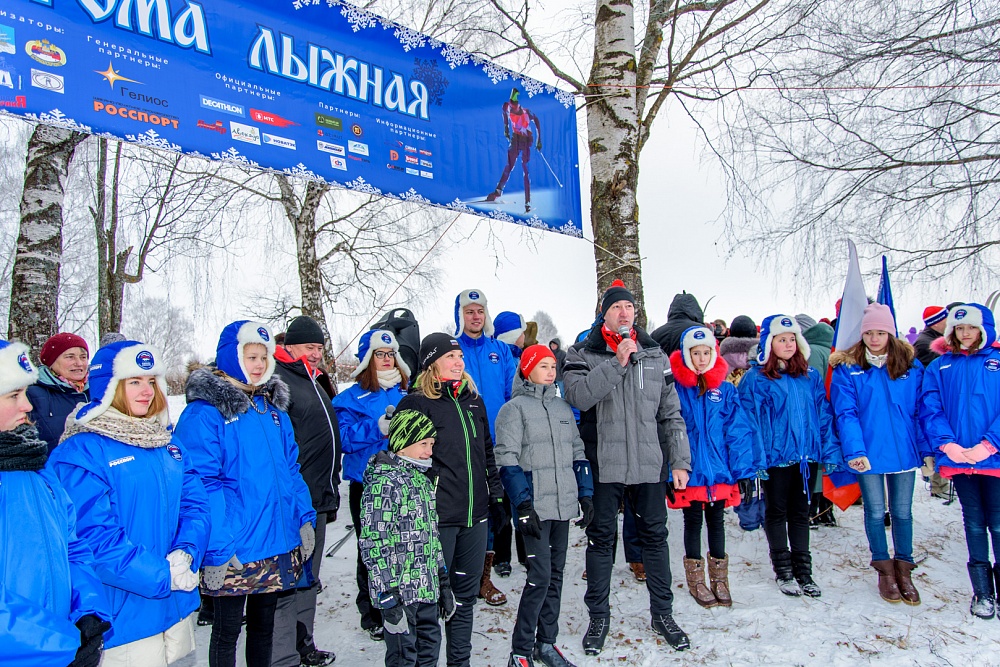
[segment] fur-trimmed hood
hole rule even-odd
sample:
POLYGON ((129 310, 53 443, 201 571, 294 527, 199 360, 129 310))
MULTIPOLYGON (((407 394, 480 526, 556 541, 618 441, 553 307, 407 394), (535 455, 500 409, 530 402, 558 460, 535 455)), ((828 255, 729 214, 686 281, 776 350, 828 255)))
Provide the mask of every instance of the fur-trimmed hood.
POLYGON ((856 365, 856 363, 852 356, 846 351, 839 350, 832 353, 829 360, 829 367, 834 368, 840 365, 856 365))
POLYGON ((933 340, 930 345, 930 349, 939 356, 943 355, 951 351, 947 340, 943 335, 933 340))
MULTIPOLYGON (((251 404, 249 395, 228 381, 223 375, 217 374, 207 367, 202 367, 191 372, 186 385, 185 394, 187 401, 203 400, 219 410, 225 419, 230 419, 249 410, 251 404)), ((286 412, 290 403, 290 393, 287 385, 278 375, 274 375, 258 390, 276 407, 286 412)))
MULTIPOLYGON (((684 387, 696 387, 698 383, 698 376, 694 371, 687 367, 683 360, 682 352, 678 350, 672 353, 669 358, 671 367, 675 380, 684 387)), ((717 357, 716 362, 704 375, 709 389, 718 389, 728 376, 730 368, 721 355, 717 357)))

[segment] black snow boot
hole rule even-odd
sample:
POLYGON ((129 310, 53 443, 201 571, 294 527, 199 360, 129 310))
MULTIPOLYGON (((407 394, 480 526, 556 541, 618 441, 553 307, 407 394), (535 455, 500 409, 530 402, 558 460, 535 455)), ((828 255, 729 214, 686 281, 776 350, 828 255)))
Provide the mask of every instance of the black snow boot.
POLYGON ((671 614, 653 614, 651 622, 651 626, 654 631, 664 637, 670 646, 677 651, 682 651, 690 647, 690 642, 688 636, 678 627, 671 614))
POLYGON ((791 554, 793 574, 804 595, 811 597, 817 598, 821 596, 821 591, 819 587, 811 577, 812 571, 811 553, 807 552, 797 552, 791 554))
POLYGON ((970 613, 979 618, 986 619, 992 619, 995 614, 995 593, 993 573, 989 565, 978 565, 968 564, 968 570, 974 594, 970 606, 970 613))
POLYGON ((544 665, 547 667, 577 667, 572 663, 566 659, 562 652, 554 644, 540 643, 536 643, 532 655, 533 659, 537 665, 544 665))
POLYGON ((794 597, 801 596, 803 592, 799 584, 793 576, 791 555, 790 551, 786 549, 771 551, 770 555, 777 582, 779 589, 783 594, 794 597))
POLYGON ((603 649, 609 631, 610 623, 610 619, 606 617, 591 617, 588 629, 583 639, 583 647, 586 655, 599 655, 603 649))
POLYGON ((509 656, 507 667, 535 667, 535 664, 530 656, 516 654, 512 652, 509 656))

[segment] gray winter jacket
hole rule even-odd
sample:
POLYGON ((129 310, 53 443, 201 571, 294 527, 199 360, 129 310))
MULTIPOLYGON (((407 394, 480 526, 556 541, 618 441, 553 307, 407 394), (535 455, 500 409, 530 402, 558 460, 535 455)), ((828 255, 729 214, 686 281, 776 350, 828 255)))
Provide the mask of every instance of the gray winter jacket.
POLYGON ((665 481, 671 469, 691 470, 691 455, 686 429, 667 356, 650 336, 636 326, 638 350, 635 354, 636 363, 622 366, 606 343, 597 324, 585 339, 569 349, 564 370, 564 380, 568 402, 581 411, 580 431, 597 481, 603 483, 641 484, 665 481))
POLYGON ((541 520, 567 521, 578 516, 578 484, 574 469, 574 461, 585 461, 584 447, 571 407, 557 393, 555 385, 538 385, 517 377, 514 382, 512 399, 501 407, 495 425, 496 434, 495 451, 496 462, 504 479, 504 468, 518 466, 529 477, 533 498, 533 507, 541 520))

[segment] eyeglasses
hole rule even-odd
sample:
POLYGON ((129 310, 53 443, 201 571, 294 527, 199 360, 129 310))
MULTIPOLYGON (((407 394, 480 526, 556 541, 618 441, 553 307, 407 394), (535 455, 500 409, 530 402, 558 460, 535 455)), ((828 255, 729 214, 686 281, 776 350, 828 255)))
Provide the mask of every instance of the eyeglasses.
POLYGON ((375 351, 374 354, 375 358, 380 359, 394 359, 397 354, 393 351, 375 351))

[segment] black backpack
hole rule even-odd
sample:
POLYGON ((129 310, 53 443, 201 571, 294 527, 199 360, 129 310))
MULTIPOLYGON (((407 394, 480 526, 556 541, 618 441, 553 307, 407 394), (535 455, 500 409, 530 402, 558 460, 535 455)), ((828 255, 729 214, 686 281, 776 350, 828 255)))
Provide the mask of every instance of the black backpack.
POLYGON ((400 348, 399 353, 404 362, 410 370, 411 379, 419 372, 418 357, 420 342, 419 324, 410 310, 403 308, 397 308, 389 311, 372 326, 370 330, 384 330, 391 331, 395 336, 400 348))

